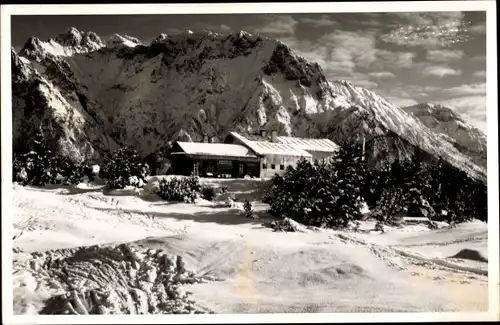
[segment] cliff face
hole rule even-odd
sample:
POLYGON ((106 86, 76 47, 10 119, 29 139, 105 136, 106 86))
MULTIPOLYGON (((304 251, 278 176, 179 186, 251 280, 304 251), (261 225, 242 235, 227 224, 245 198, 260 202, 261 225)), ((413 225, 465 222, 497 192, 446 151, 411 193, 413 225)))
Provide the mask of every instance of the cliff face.
POLYGON ((429 103, 423 103, 416 105, 402 108, 406 111, 412 114, 420 120, 425 125, 436 133, 462 153, 470 157, 477 164, 481 166, 486 166, 487 154, 487 144, 486 135, 481 131, 465 121, 458 113, 447 107, 440 105, 429 103))
POLYGON ((147 46, 132 37, 115 34, 107 38, 102 38, 91 32, 84 33, 72 28, 67 33, 45 42, 32 37, 18 54, 12 51, 13 116, 15 125, 19 126, 14 135, 15 151, 27 147, 34 130, 41 124, 47 138, 59 150, 80 159, 99 156, 102 152, 123 145, 133 146, 144 156, 157 152, 170 141, 178 139, 200 141, 203 133, 220 140, 231 130, 247 133, 262 129, 277 129, 280 134, 310 137, 328 137, 337 142, 366 139, 372 146, 377 159, 393 158, 407 155, 412 151, 421 150, 433 157, 443 156, 451 163, 477 176, 486 175, 485 166, 480 161, 472 162, 468 152, 462 150, 430 128, 418 118, 372 92, 344 81, 327 81, 319 65, 305 60, 281 42, 243 32, 227 35, 212 33, 193 34, 189 32, 171 36, 162 34, 147 46))

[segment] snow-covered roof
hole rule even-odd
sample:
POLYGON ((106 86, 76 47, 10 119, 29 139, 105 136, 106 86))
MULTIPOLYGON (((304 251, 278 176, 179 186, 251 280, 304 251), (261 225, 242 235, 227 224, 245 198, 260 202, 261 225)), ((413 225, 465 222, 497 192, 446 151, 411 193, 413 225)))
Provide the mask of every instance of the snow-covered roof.
POLYGON ((257 158, 255 154, 253 154, 251 150, 244 146, 235 144, 215 143, 184 142, 177 142, 180 147, 186 154, 195 155, 225 156, 232 157, 242 157, 257 158))
POLYGON ((292 145, 293 147, 308 151, 334 152, 338 149, 338 145, 332 141, 328 139, 323 139, 303 138, 283 136, 278 136, 277 139, 278 142, 284 144, 292 145))
POLYGON ((303 150, 292 145, 280 143, 275 143, 268 141, 256 141, 250 140, 246 138, 238 133, 234 132, 230 132, 231 135, 236 138, 256 153, 260 155, 281 155, 285 156, 306 157, 312 157, 312 155, 306 151, 303 150))

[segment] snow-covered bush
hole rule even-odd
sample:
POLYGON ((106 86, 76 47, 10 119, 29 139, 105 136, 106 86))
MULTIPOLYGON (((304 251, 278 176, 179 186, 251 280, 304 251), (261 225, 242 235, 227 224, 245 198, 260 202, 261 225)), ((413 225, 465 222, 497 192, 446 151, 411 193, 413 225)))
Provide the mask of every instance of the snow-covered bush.
POLYGON ((231 207, 236 199, 236 198, 235 194, 227 191, 222 191, 216 195, 213 201, 224 206, 231 207))
POLYGON ((43 186, 52 182, 50 181, 55 179, 57 175, 52 175, 51 161, 54 155, 50 149, 46 147, 43 137, 41 133, 37 133, 34 140, 33 150, 27 153, 22 154, 14 153, 13 162, 13 180, 23 185, 43 186))
POLYGON ((391 185, 382 191, 382 192, 372 215, 376 219, 380 222, 386 223, 390 223, 391 219, 405 211, 405 206, 404 202, 405 200, 403 190, 392 185, 391 185))
POLYGON ((433 220, 459 223, 470 220, 473 216, 483 220, 487 220, 486 185, 472 179, 465 173, 447 163, 443 159, 434 164, 424 163, 417 155, 411 159, 402 161, 396 160, 386 169, 378 171, 372 171, 367 180, 367 188, 363 191, 373 207, 375 217, 382 222, 390 222, 397 214, 405 213, 409 215, 425 217, 433 220), (446 213, 439 213, 435 211, 446 211, 446 213))
POLYGON ((442 159, 438 163, 431 167, 429 173, 431 181, 430 189, 426 197, 431 205, 437 210, 445 210, 449 213, 445 215, 436 214, 435 219, 440 220, 459 223, 470 220, 474 217, 487 222, 487 185, 479 181, 471 179, 466 173, 453 167, 442 159))
POLYGON ((100 171, 100 166, 95 164, 91 166, 90 166, 93 175, 98 176, 100 171))
POLYGON ((25 154, 14 153, 13 162, 13 181, 17 182, 23 185, 43 186, 47 184, 63 184, 67 185, 74 184, 79 184, 83 180, 85 176, 91 177, 90 169, 85 163, 81 164, 76 164, 68 158, 57 154, 46 146, 43 137, 41 133, 37 133, 34 142, 33 150, 25 154))
POLYGON ((188 202, 193 203, 198 196, 200 196, 201 185, 200 185, 198 177, 181 178, 177 178, 173 178, 160 180, 159 185, 158 195, 165 200, 172 201, 184 202, 188 202))
POLYGON ((265 198, 271 207, 270 212, 275 216, 286 217, 306 225, 331 228, 338 227, 344 227, 351 221, 361 217, 360 207, 362 200, 360 194, 365 182, 366 167, 362 158, 360 145, 344 145, 329 162, 317 162, 313 164, 305 160, 298 162, 296 168, 288 167, 283 176, 276 175, 272 180, 272 185, 265 198))
POLYGON ((245 212, 245 216, 248 218, 254 218, 253 213, 254 212, 252 206, 252 204, 247 200, 245 200, 245 202, 243 206, 243 208, 245 212))
POLYGON ((135 150, 128 148, 122 148, 107 154, 103 160, 103 165, 99 171, 99 176, 106 181, 107 185, 111 188, 123 189, 126 186, 132 186, 141 187, 148 182, 144 179, 150 174, 149 167, 146 163, 143 163, 141 158, 135 150))
POLYGON ((204 199, 208 201, 212 201, 214 199, 215 195, 215 189, 212 187, 203 187, 201 191, 201 194, 204 199))
POLYGON ((350 221, 362 218, 361 206, 366 203, 372 215, 383 224, 393 224, 393 221, 405 215, 422 216, 433 220, 459 223, 469 220, 472 216, 487 221, 486 184, 472 179, 466 174, 442 160, 436 163, 424 162, 421 156, 415 155, 409 159, 396 161, 379 169, 367 170, 359 146, 346 144, 339 151, 329 162, 317 162, 313 164, 304 160, 298 163, 295 168, 289 167, 283 176, 276 176, 271 180, 271 184, 263 199, 264 203, 270 204, 270 211, 274 216, 287 217, 306 225, 322 227, 346 227, 350 221), (445 216, 435 212, 442 210, 449 211, 445 216))
POLYGON ((276 232, 305 232, 305 227, 302 225, 293 220, 288 218, 284 218, 283 220, 272 221, 269 226, 276 232))

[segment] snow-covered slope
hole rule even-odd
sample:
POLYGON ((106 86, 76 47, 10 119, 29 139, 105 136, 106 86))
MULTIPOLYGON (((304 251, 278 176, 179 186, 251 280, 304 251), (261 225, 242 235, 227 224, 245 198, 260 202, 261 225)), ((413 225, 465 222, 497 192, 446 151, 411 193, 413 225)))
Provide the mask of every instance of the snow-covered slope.
POLYGON ((126 35, 122 35, 115 33, 106 39, 106 47, 121 46, 134 47, 139 45, 143 45, 142 42, 137 39, 137 38, 126 35))
MULTIPOLYGON (((189 31, 175 35, 162 34, 147 46, 130 36, 116 35, 103 40, 93 32, 80 32, 73 28, 66 33, 46 42, 31 38, 19 53, 12 53, 15 118, 26 124, 26 111, 33 105, 50 116, 55 116, 62 106, 71 113, 42 124, 48 135, 57 140, 63 136, 70 139, 66 145, 86 156, 83 146, 69 135, 80 130, 88 139, 87 144, 96 154, 115 145, 129 145, 135 147, 144 156, 157 152, 171 140, 200 141, 203 133, 220 140, 230 131, 253 132, 262 128, 277 129, 280 134, 304 137, 329 137, 334 141, 359 140, 364 136, 375 159, 405 156, 412 152, 423 151, 431 157, 442 156, 455 165, 477 176, 485 176, 485 167, 472 163, 470 157, 424 125, 420 120, 372 92, 343 81, 327 81, 319 65, 305 60, 279 41, 243 32, 225 35, 210 32, 196 33, 189 31), (35 104, 23 101, 30 88, 41 88, 35 104), (54 133, 54 125, 59 131, 54 133)), ((29 136, 25 131, 18 131, 14 142, 24 144, 29 136)))
POLYGON ((459 114, 450 108, 437 104, 427 103, 424 103, 402 108, 417 117, 429 128, 443 137, 447 141, 453 145, 462 152, 470 156, 480 165, 486 164, 487 144, 486 135, 481 131, 465 121, 459 114))
MULTIPOLYGON (((13 314, 36 314, 54 312, 62 299, 47 299, 68 292, 67 284, 85 283, 70 306, 85 300, 82 295, 94 288, 97 294, 118 291, 125 287, 117 299, 107 304, 108 308, 129 298, 121 312, 146 304, 156 304, 157 299, 141 299, 146 293, 155 298, 154 281, 148 285, 134 285, 148 277, 139 277, 145 269, 155 276, 156 262, 124 273, 121 266, 128 266, 127 261, 120 261, 117 267, 108 267, 123 255, 103 255, 98 259, 89 254, 82 259, 80 254, 76 263, 60 263, 59 257, 73 257, 66 250, 84 246, 127 243, 131 246, 155 252, 161 249, 170 256, 182 256, 186 268, 197 276, 217 280, 189 286, 190 300, 216 313, 266 313, 399 312, 485 311, 488 307, 488 263, 473 256, 487 256, 488 225, 478 221, 459 224, 456 228, 432 230, 427 225, 417 224, 400 227, 384 226, 385 234, 374 231, 375 221, 362 221, 359 233, 322 229, 306 229, 302 232, 275 232, 261 225, 275 220, 267 214, 269 206, 260 202, 265 185, 260 180, 245 180, 201 179, 203 186, 226 187, 241 201, 248 198, 260 220, 246 218, 243 211, 209 204, 162 203, 143 199, 144 191, 117 190, 111 192, 83 184, 75 188, 43 189, 14 185, 12 223, 16 237, 13 246, 27 253, 13 253, 13 314), (111 289, 95 285, 105 279, 111 289), (37 267, 50 258, 50 268, 37 267), (95 277, 87 270, 95 270, 94 266, 101 266, 95 277)), ((146 256, 137 254, 141 261, 146 256)))

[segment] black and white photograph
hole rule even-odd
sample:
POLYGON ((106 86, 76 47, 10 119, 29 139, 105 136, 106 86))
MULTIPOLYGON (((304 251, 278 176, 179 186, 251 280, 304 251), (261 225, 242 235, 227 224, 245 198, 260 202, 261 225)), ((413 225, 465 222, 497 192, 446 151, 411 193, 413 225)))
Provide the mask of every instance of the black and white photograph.
MULTIPOLYGON (((411 2, 336 3, 93 5, 2 6, 2 206, 3 312, 14 324, 18 318, 38 322, 62 322, 45 316, 69 316, 63 323, 84 323, 86 315, 175 317, 175 322, 213 322, 218 315, 233 315, 229 321, 334 322, 343 319, 335 314, 365 321, 403 314, 409 319, 433 320, 448 312, 447 320, 499 320, 497 63, 495 1, 445 1, 411 2)), ((116 322, 132 322, 125 317, 116 322)))

